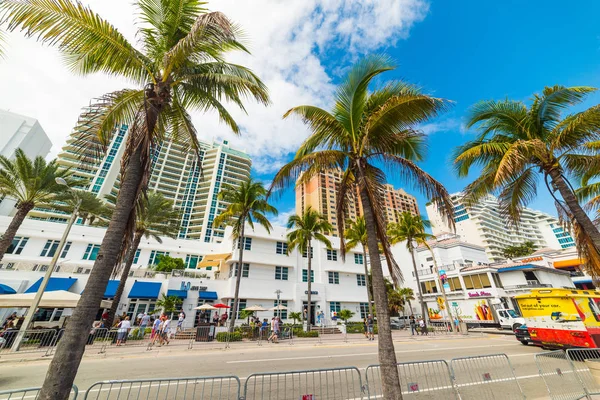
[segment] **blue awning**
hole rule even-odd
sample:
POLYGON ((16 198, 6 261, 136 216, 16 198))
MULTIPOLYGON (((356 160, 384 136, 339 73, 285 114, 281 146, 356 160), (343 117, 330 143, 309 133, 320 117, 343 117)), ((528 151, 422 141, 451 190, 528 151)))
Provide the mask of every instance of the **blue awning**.
POLYGON ((187 291, 185 290, 171 290, 171 289, 167 291, 167 296, 173 296, 177 297, 181 299, 186 299, 187 297, 187 291))
POLYGON ((0 294, 16 294, 16 291, 10 287, 6 285, 2 284, 0 284, 0 294))
POLYGON ((161 287, 161 283, 153 282, 142 282, 136 281, 133 286, 129 293, 128 298, 140 298, 157 299, 159 295, 161 287))
POLYGON ((217 292, 211 291, 200 291, 199 294, 199 299, 210 300, 217 300, 218 298, 217 292))
POLYGON ((118 287, 120 282, 119 280, 109 280, 103 296, 105 298, 114 298, 118 287))
MULTIPOLYGON (((45 292, 56 291, 62 290, 67 291, 72 287, 77 280, 77 278, 65 278, 51 277, 46 287, 45 292)), ((36 293, 41 285, 43 278, 41 278, 25 291, 25 293, 36 293)))

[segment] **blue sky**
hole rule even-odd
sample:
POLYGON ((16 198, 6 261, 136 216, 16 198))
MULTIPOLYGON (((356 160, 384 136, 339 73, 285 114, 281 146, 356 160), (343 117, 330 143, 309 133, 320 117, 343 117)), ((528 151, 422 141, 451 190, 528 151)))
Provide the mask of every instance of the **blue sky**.
MULTIPOLYGON (((455 104, 451 111, 439 117, 428 126, 429 138, 429 154, 422 167, 445 185, 450 192, 460 191, 472 178, 460 180, 451 171, 449 158, 450 150, 474 136, 460 128, 468 108, 479 100, 508 98, 526 101, 533 93, 553 84, 600 86, 600 1, 581 1, 570 3, 562 1, 509 1, 493 2, 472 0, 455 2, 437 0, 430 3, 428 13, 423 21, 414 24, 407 39, 398 41, 393 47, 382 47, 376 50, 391 55, 398 64, 397 70, 386 75, 387 79, 404 79, 423 87, 425 91, 436 96, 453 100, 455 104)), ((336 72, 349 66, 352 60, 340 50, 319 57, 335 84, 341 77, 336 72)), ((556 215, 552 199, 540 186, 538 197, 530 206, 556 215)), ((275 203, 282 212, 294 207, 293 187, 275 203)), ((413 190, 408 183, 389 179, 396 187, 403 187, 417 196, 423 214, 427 199, 413 190)), ((600 103, 600 96, 594 94, 585 105, 600 103)), ((273 174, 255 174, 267 182, 273 174)))

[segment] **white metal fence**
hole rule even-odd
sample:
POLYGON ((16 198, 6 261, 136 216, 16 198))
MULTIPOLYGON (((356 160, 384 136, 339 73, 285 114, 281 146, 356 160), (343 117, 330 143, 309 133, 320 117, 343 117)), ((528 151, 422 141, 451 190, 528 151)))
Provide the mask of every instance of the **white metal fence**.
POLYGON ((576 400, 587 396, 586 390, 582 382, 579 377, 575 372, 573 365, 564 351, 560 350, 541 353, 535 355, 535 361, 538 368, 540 377, 543 379, 551 399, 560 400, 576 400))
MULTIPOLYGON (((39 387, 35 387, 33 388, 18 389, 12 390, 0 391, 0 400, 37 400, 39 396, 41 388, 39 387)), ((78 393, 78 389, 74 384, 69 397, 70 400, 77 400, 78 393)))

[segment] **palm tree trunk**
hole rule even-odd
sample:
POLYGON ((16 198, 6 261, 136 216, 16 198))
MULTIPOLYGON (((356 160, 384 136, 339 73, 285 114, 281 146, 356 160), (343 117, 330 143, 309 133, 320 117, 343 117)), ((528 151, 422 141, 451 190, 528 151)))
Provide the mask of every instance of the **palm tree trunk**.
POLYGON ((552 179, 552 184, 560 193, 570 211, 583 230, 585 234, 589 237, 597 251, 600 252, 600 232, 579 203, 574 193, 564 177, 558 170, 553 169, 549 173, 552 179))
POLYGON ((236 283, 234 297, 233 309, 230 321, 229 332, 233 332, 237 315, 238 308, 239 304, 239 292, 242 274, 243 274, 243 260, 245 229, 245 217, 243 217, 241 223, 241 232, 238 238, 239 252, 239 256, 237 272, 236 277, 236 283))
POLYGON ((311 297, 312 281, 311 277, 312 259, 312 241, 310 240, 308 241, 307 256, 308 260, 307 281, 307 287, 308 291, 307 296, 307 316, 306 320, 307 320, 306 330, 307 332, 311 330, 311 297))
POLYGON ((378 346, 379 360, 381 372, 383 396, 386 400, 395 400, 402 399, 402 395, 398 373, 396 356, 393 343, 388 306, 388 298, 378 248, 378 239, 373 210, 366 188, 364 174, 360 170, 361 176, 359 176, 360 188, 360 194, 367 232, 368 251, 370 256, 373 292, 377 313, 378 339, 378 346))
POLYGON ((63 336, 58 344, 55 355, 50 363, 46 377, 38 399, 43 400, 67 400, 80 364, 84 352, 89 330, 98 311, 108 280, 117 261, 121 250, 130 216, 137 199, 138 188, 143 178, 144 172, 141 158, 142 152, 142 146, 138 145, 131 156, 119 191, 115 208, 109 225, 102 241, 101 247, 82 295, 68 322, 63 336))
POLYGON ((369 281, 369 276, 367 262, 367 253, 366 249, 367 243, 363 243, 363 259, 365 271, 365 276, 367 293, 368 297, 368 311, 371 316, 374 317, 374 314, 372 308, 372 297, 370 287, 371 283, 369 281))
POLYGON ((427 329, 427 317, 428 315, 426 306, 423 297, 421 289, 419 276, 418 274, 414 251, 412 243, 409 243, 409 252, 410 250, 412 260, 414 273, 417 285, 417 289, 419 300, 421 306, 422 318, 425 325, 424 329, 427 329))
POLYGON ((23 222, 28 213, 35 206, 31 203, 21 203, 18 208, 16 213, 12 219, 8 227, 0 239, 0 261, 2 260, 6 252, 12 243, 17 232, 19 228, 23 222))
POLYGON ((139 246, 143 233, 142 231, 135 231, 134 238, 132 244, 129 249, 125 257, 125 264, 122 271, 119 284, 116 291, 111 307, 109 311, 109 316, 106 322, 106 327, 108 328, 112 327, 119 303, 123 293, 130 270, 134 260, 136 251, 139 246))

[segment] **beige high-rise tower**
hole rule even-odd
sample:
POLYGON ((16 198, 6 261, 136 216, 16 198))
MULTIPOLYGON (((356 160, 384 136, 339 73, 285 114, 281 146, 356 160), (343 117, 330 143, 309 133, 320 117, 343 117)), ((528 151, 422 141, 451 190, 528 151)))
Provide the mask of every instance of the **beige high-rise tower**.
MULTIPOLYGON (((325 171, 313 177, 306 183, 296 185, 296 213, 300 214, 309 206, 326 216, 328 220, 333 226, 337 230, 338 223, 336 215, 336 211, 337 197, 342 174, 340 170, 334 170, 330 171, 325 171)), ((391 184, 385 184, 382 199, 385 203, 386 216, 388 223, 393 222, 397 222, 398 214, 407 211, 415 215, 419 215, 419 211, 416 198, 401 189, 395 189, 391 184)), ((344 215, 345 220, 355 220, 357 216, 362 215, 362 208, 357 191, 349 194, 347 205, 344 215)), ((338 232, 332 232, 335 236, 338 232)))

